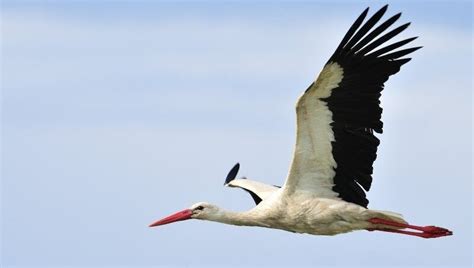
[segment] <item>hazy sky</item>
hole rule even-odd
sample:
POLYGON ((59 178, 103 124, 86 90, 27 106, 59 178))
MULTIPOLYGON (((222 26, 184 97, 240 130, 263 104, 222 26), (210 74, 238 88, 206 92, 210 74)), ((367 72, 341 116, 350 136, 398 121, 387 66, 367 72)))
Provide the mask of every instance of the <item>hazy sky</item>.
POLYGON ((382 100, 385 128, 375 167, 373 188, 368 194, 371 208, 400 212, 413 224, 446 226, 454 231, 453 237, 430 240, 385 233, 356 232, 332 237, 301 235, 270 229, 231 226, 208 222, 188 221, 151 229, 146 226, 161 217, 200 201, 207 201, 231 210, 245 210, 254 206, 251 198, 244 191, 222 187, 225 175, 238 160, 241 164, 241 175, 272 184, 282 184, 286 176, 295 137, 295 100, 317 75, 353 21, 365 7, 379 8, 386 2, 249 2, 171 2, 59 1, 2 1, 2 105, 2 226, 1 263, 3 267, 70 266, 92 267, 141 266, 191 267, 264 266, 318 267, 333 266, 470 267, 472 259, 472 4, 468 1, 390 1, 388 15, 403 11, 400 23, 411 21, 412 25, 398 38, 420 36, 413 44, 424 46, 402 70, 387 83, 382 100))

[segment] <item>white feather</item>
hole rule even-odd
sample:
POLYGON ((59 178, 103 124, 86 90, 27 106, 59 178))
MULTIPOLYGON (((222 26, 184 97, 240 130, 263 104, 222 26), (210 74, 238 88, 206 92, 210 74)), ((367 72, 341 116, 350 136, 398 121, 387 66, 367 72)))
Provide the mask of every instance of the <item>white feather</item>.
POLYGON ((343 77, 343 69, 336 63, 330 63, 324 67, 318 78, 311 88, 298 99, 296 108, 297 112, 297 135, 293 158, 289 173, 284 188, 289 195, 296 191, 304 192, 308 195, 320 197, 337 199, 338 194, 332 191, 333 184, 334 170, 337 166, 332 154, 332 147, 331 142, 334 141, 334 134, 330 125, 332 121, 332 113, 328 108, 326 104, 321 98, 325 98, 330 96, 333 89, 337 87, 343 77))
POLYGON ((254 193, 258 196, 263 200, 273 193, 280 188, 274 186, 265 184, 260 182, 254 181, 247 179, 234 179, 227 184, 227 186, 232 187, 239 187, 245 189, 246 189, 254 193))

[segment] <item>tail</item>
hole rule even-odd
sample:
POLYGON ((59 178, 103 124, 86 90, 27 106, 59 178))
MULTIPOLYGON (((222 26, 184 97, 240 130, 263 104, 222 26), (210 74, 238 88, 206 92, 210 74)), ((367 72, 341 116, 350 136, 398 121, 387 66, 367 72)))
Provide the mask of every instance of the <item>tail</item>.
POLYGON ((389 211, 374 210, 370 210, 371 214, 371 217, 374 217, 392 221, 399 223, 406 224, 408 224, 409 223, 404 220, 402 215, 398 213, 389 211))

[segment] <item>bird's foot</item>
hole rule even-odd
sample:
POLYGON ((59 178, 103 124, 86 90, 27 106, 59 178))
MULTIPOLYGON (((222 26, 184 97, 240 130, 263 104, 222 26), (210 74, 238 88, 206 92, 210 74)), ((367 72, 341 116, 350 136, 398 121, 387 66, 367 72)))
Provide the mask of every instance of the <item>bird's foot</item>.
POLYGON ((451 235, 453 234, 452 231, 451 231, 447 229, 435 226, 423 226, 425 227, 421 227, 421 228, 423 232, 424 233, 436 235, 447 236, 447 235, 451 235))

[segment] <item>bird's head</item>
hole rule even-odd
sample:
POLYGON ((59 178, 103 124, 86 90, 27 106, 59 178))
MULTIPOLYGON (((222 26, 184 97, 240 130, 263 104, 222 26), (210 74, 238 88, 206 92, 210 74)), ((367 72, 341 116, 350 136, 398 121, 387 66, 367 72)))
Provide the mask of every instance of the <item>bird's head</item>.
POLYGON ((211 219, 213 215, 219 214, 219 209, 217 206, 204 202, 200 202, 193 205, 189 208, 175 213, 169 216, 155 222, 148 226, 153 227, 167 224, 175 222, 180 221, 191 219, 211 219))

